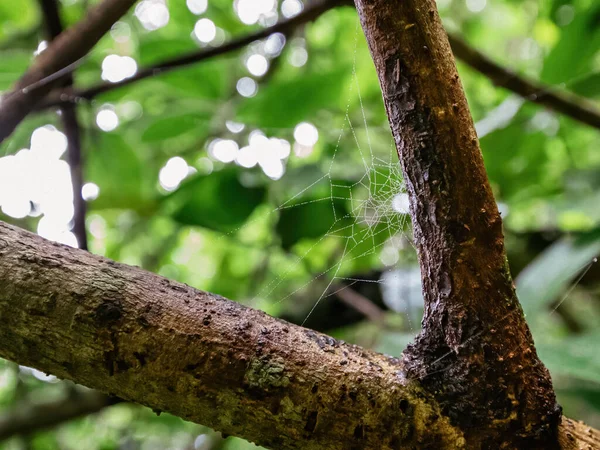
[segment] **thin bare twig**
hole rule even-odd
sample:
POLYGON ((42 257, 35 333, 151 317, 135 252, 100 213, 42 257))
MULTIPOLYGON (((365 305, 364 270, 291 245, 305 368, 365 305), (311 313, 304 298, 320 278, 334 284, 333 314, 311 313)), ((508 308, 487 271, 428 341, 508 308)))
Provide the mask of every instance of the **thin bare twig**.
POLYGON ((34 63, 15 85, 11 91, 4 95, 0 104, 0 142, 7 138, 21 121, 52 88, 56 86, 57 78, 55 74, 65 72, 69 73, 77 62, 81 60, 121 16, 125 14, 136 0, 105 0, 89 12, 86 18, 73 27, 60 34, 37 58, 34 63))
MULTIPOLYGON (((458 36, 450 34, 449 38, 455 57, 487 77, 496 85, 510 90, 530 101, 554 110, 593 127, 600 129, 600 110, 589 100, 568 92, 556 90, 537 82, 529 80, 494 62, 478 51, 468 45, 458 36)), ((315 19, 326 11, 341 5, 348 5, 348 2, 341 0, 331 1, 327 0, 306 10, 298 16, 244 37, 239 38, 221 46, 189 53, 181 57, 165 61, 141 70, 135 76, 117 83, 101 83, 84 90, 58 90, 52 93, 40 104, 38 109, 54 107, 67 103, 73 103, 79 100, 90 100, 103 93, 129 85, 137 81, 206 60, 241 48, 256 40, 264 38, 275 32, 285 32, 301 24, 315 19)))
MULTIPOLYGON (((80 128, 77 117, 75 104, 65 104, 60 106, 61 116, 68 145, 67 148, 67 157, 71 172, 71 178, 73 190, 74 212, 74 220, 73 231, 77 239, 79 247, 85 250, 88 249, 87 235, 85 226, 86 210, 86 204, 82 196, 83 176, 83 165, 82 160, 80 128)), ((58 37, 62 32, 63 28, 58 7, 56 0, 38 0, 44 16, 49 40, 52 41, 58 37)), ((73 74, 69 73, 65 78, 63 84, 63 88, 70 88, 73 84, 73 74)))
POLYGON ((336 287, 336 293, 338 298, 344 303, 362 314, 371 321, 378 324, 384 324, 385 320, 385 314, 383 310, 369 299, 348 286, 340 285, 336 287))
POLYGON ((497 86, 505 88, 521 96, 527 100, 549 108, 600 130, 600 110, 591 102, 587 99, 565 91, 559 91, 535 81, 529 80, 496 63, 482 53, 468 45, 459 37, 449 34, 449 40, 455 57, 459 59, 489 79, 497 86))
POLYGON ((168 60, 140 70, 136 75, 116 83, 108 83, 104 82, 84 90, 60 90, 53 92, 39 105, 37 109, 42 109, 59 106, 68 103, 74 103, 80 100, 90 100, 103 93, 129 85, 138 81, 197 63, 240 49, 256 41, 267 37, 278 32, 287 35, 298 26, 316 19, 324 13, 338 6, 350 4, 345 0, 324 0, 306 8, 303 12, 290 19, 282 21, 272 26, 232 40, 218 47, 208 48, 188 53, 180 57, 168 60))

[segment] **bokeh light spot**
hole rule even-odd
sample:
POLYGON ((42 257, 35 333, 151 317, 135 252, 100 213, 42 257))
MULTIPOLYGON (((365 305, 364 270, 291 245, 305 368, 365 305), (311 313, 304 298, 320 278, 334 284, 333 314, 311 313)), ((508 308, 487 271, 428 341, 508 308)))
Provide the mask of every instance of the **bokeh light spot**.
POLYGON ((245 97, 252 97, 256 95, 258 88, 257 83, 252 78, 248 77, 244 77, 239 79, 236 85, 236 88, 239 94, 245 97))
POLYGON ((208 1, 206 0, 186 0, 186 4, 191 13, 195 14, 196 15, 200 15, 206 12, 208 5, 208 1))
POLYGON ((196 22, 194 29, 194 35, 200 42, 205 43, 209 43, 215 39, 217 31, 216 27, 213 21, 206 18, 202 18, 196 22))
POLYGON ((112 131, 118 127, 119 123, 119 119, 115 111, 111 108, 103 108, 97 113, 96 118, 96 123, 100 129, 107 132, 112 131))
POLYGON ((307 146, 314 146, 318 140, 318 131, 315 126, 310 123, 306 122, 302 122, 295 127, 294 132, 294 137, 297 142, 302 145, 307 146))
POLYGON ((253 54, 247 59, 246 64, 248 70, 252 75, 257 76, 263 76, 267 72, 269 65, 268 61, 263 55, 259 54, 253 54))
POLYGON ((105 57, 102 63, 102 73, 101 75, 102 79, 114 83, 116 83, 133 76, 137 71, 137 64, 135 60, 128 56, 121 56, 114 54, 112 54, 105 57))
POLYGON ((100 190, 98 186, 96 184, 92 183, 87 183, 82 186, 82 190, 81 194, 83 199, 87 201, 91 201, 94 200, 98 197, 100 190))
POLYGON ((167 25, 170 19, 169 12, 164 0, 144 0, 135 7, 135 15, 138 19, 144 28, 150 31, 156 30, 167 25))
POLYGON ((166 165, 159 171, 159 183, 165 190, 170 191, 175 190, 179 185, 189 174, 189 167, 186 161, 180 157, 173 157, 167 161, 166 165))

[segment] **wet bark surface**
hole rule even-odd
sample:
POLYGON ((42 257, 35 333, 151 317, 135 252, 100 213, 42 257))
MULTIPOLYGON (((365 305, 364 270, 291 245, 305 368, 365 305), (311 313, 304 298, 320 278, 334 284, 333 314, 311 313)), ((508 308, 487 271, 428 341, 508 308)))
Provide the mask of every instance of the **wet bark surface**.
POLYGON ((557 445, 556 435, 560 417, 549 374, 537 357, 530 332, 517 299, 505 256, 501 219, 486 174, 477 138, 449 45, 433 1, 356 0, 357 8, 378 74, 387 112, 399 155, 408 192, 416 247, 419 253, 425 301, 423 331, 403 354, 409 376, 423 384, 442 403, 444 412, 466 435, 469 446, 473 448, 550 448, 557 445))
POLYGON ((76 249, 47 241, 37 235, 0 223, 0 356, 127 400, 147 405, 158 412, 165 411, 229 434, 243 437, 270 449, 351 449, 462 448, 464 441, 461 432, 450 425, 430 395, 405 377, 402 361, 351 345, 314 331, 284 322, 216 295, 196 290, 186 285, 76 249))

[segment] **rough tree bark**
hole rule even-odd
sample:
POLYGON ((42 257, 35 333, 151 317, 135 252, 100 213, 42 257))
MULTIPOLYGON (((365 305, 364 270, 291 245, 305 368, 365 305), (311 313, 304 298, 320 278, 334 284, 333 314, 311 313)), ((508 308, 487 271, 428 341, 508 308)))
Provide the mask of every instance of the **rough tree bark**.
MULTIPOLYGON (((381 355, 269 316, 213 294, 203 292, 153 274, 47 240, 26 231, 0 222, 0 333, 0 356, 129 400, 206 425, 224 433, 239 436, 273 449, 370 449, 374 450, 479 448, 464 439, 468 431, 451 424, 437 400, 418 380, 410 380, 400 359, 381 355)), ((600 432, 565 419, 559 431, 563 449, 600 449, 600 432)))
POLYGON ((501 218, 488 181, 478 141, 445 31, 438 16, 434 0, 356 0, 357 8, 378 74, 388 116, 398 151, 409 196, 415 242, 420 259, 425 306, 422 332, 403 354, 409 378, 420 381, 440 402, 452 421, 464 431, 468 442, 475 448, 552 448, 557 445, 557 426, 560 420, 560 409, 556 403, 549 373, 537 357, 532 338, 516 296, 504 249, 501 218))
POLYGON ((464 442, 461 431, 451 426, 428 394, 406 380, 399 360, 343 343, 332 338, 273 318, 216 295, 202 292, 133 267, 125 266, 80 250, 49 242, 35 235, 0 222, 0 333, 0 356, 162 411, 167 411, 226 433, 240 436, 272 449, 356 449, 437 448, 460 448, 464 442))
POLYGON ((410 196, 415 238, 420 256, 426 304, 423 332, 400 359, 380 355, 268 316, 263 313, 152 274, 48 241, 0 222, 0 356, 154 408, 167 411, 275 449, 526 448, 600 448, 598 432, 561 419, 547 371, 537 358, 530 334, 515 295, 505 257, 500 217, 488 184, 479 148, 452 56, 433 1, 357 0, 358 10, 377 69, 410 196))

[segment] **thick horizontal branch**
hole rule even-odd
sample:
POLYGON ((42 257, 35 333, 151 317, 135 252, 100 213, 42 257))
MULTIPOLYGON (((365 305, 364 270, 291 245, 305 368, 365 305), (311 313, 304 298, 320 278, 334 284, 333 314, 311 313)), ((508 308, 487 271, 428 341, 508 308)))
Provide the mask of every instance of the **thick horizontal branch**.
POLYGON ((17 435, 26 435, 59 425, 74 419, 97 412, 108 406, 119 403, 118 399, 110 397, 96 391, 86 390, 77 390, 60 399, 41 403, 21 404, 0 417, 0 441, 4 440, 17 435))
POLYGON ((51 89, 55 86, 60 74, 70 72, 73 65, 86 55, 89 51, 122 15, 124 15, 135 2, 135 0, 105 0, 90 11, 86 18, 73 27, 60 34, 37 58, 34 63, 10 91, 3 96, 0 103, 0 143, 8 137, 22 120, 51 89))
POLYGON ((405 378, 399 361, 279 320, 216 295, 203 292, 133 267, 125 266, 87 252, 47 241, 41 237, 0 222, 0 356, 158 410, 168 412, 226 433, 246 438, 268 448, 285 449, 335 449, 460 448, 463 442, 460 433, 450 426, 430 397, 405 378))
MULTIPOLYGON (((341 448, 380 449, 424 448, 461 449, 465 444, 460 432, 453 428, 417 382, 406 380, 400 361, 273 318, 213 294, 206 293, 156 275, 44 239, 0 221, 0 356, 168 413, 277 449, 337 449, 341 448)), ((562 449, 581 448, 600 449, 598 431, 564 418, 560 436, 562 449)), ((0 428, 17 434, 15 423, 23 424, 37 416, 30 412, 0 428)), ((103 407, 90 398, 72 416, 103 407)))
POLYGON ((600 129, 600 110, 590 100, 565 91, 560 91, 523 77, 508 69, 496 63, 483 54, 467 44, 461 38, 449 34, 449 40, 455 57, 459 59, 489 79, 497 86, 505 88, 521 96, 527 100, 544 106, 593 127, 600 129))
POLYGON ((232 40, 220 46, 198 50, 142 69, 133 76, 116 83, 110 83, 104 82, 90 88, 78 91, 70 90, 61 90, 50 94, 44 102, 39 105, 38 109, 42 109, 59 106, 65 103, 71 103, 81 100, 90 100, 103 93, 129 85, 138 81, 197 63, 238 50, 258 40, 263 39, 275 33, 288 34, 298 26, 316 19, 325 12, 338 6, 352 4, 345 0, 323 0, 315 3, 296 16, 250 34, 232 40))

